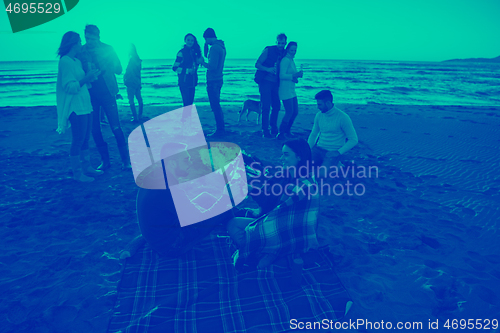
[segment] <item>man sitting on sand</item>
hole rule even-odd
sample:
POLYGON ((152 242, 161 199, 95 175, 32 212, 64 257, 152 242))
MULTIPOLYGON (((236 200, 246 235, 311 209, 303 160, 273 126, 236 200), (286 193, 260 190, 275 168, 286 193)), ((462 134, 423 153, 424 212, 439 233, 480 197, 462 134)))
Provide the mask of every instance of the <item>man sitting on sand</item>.
MULTIPOLYGON (((139 226, 144 239, 148 242, 153 250, 165 257, 178 257, 188 251, 212 231, 215 226, 229 220, 234 217, 232 210, 198 223, 181 227, 176 209, 169 186, 173 186, 188 180, 196 179, 202 175, 212 172, 211 168, 203 166, 200 159, 196 159, 194 155, 186 150, 186 145, 179 143, 170 143, 163 146, 162 150, 167 150, 170 156, 152 166, 149 179, 144 179, 140 182, 152 182, 144 187, 154 188, 153 182, 165 181, 167 189, 148 189, 140 188, 137 197, 137 211, 139 226)), ((193 205, 187 197, 180 198, 176 196, 176 203, 178 207, 188 207, 193 205), (185 203, 180 204, 183 199, 185 203)))
POLYGON ((334 106, 332 93, 328 90, 322 90, 314 96, 317 101, 317 106, 320 111, 316 114, 313 127, 308 139, 308 143, 312 150, 314 165, 319 171, 319 177, 326 177, 331 166, 337 166, 341 159, 341 156, 354 147, 358 142, 358 138, 350 118, 346 113, 334 106), (323 165, 325 168, 318 168, 323 165))

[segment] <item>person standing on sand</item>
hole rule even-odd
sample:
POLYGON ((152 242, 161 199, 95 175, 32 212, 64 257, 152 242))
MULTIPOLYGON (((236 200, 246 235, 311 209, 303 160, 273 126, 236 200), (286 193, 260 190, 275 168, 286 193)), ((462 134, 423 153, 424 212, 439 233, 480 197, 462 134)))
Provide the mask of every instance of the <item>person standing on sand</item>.
POLYGON ((314 96, 317 101, 317 106, 320 111, 315 115, 313 127, 308 139, 308 143, 312 150, 313 159, 317 167, 324 166, 325 168, 317 169, 322 173, 317 176, 326 177, 323 169, 329 170, 330 166, 336 166, 340 161, 341 156, 358 144, 358 138, 350 118, 346 113, 334 106, 333 100, 333 96, 330 90, 322 90, 314 96))
POLYGON ((206 81, 207 79, 207 92, 211 108, 216 120, 216 131, 207 136, 215 138, 223 136, 226 134, 225 129, 224 117, 220 102, 220 96, 223 83, 223 71, 226 54, 226 49, 223 41, 217 39, 215 32, 212 28, 207 28, 204 33, 203 36, 206 42, 205 46, 205 50, 207 50, 207 44, 210 45, 210 49, 208 53, 208 63, 203 61, 202 65, 207 68, 206 81))
POLYGON ((104 172, 95 170, 90 165, 88 149, 88 142, 90 137, 92 109, 90 97, 87 86, 88 83, 95 81, 100 73, 98 69, 91 70, 87 74, 83 71, 81 62, 75 57, 82 48, 80 36, 76 32, 70 31, 64 34, 58 52, 60 58, 58 66, 58 73, 56 87, 58 122, 57 132, 63 134, 69 126, 68 121, 71 125, 72 141, 70 152, 70 159, 74 179, 83 182, 90 182, 95 179, 87 176, 96 176, 104 172))
POLYGON ((184 39, 185 45, 178 53, 174 64, 171 69, 178 74, 178 84, 182 98, 184 107, 192 105, 194 103, 195 89, 198 83, 198 77, 197 72, 199 64, 203 63, 203 58, 201 53, 201 49, 194 34, 188 33, 184 39))
POLYGON ((295 90, 295 85, 298 81, 298 78, 302 78, 303 74, 302 70, 298 72, 295 65, 294 58, 297 51, 297 42, 290 42, 286 48, 286 54, 280 63, 280 69, 279 76, 280 80, 279 89, 279 95, 283 103, 285 110, 285 115, 282 120, 277 138, 281 140, 293 138, 294 136, 290 131, 294 121, 298 114, 298 102, 295 90))
POLYGON ((255 66, 257 69, 255 76, 255 80, 259 87, 260 98, 262 110, 262 129, 263 137, 268 138, 274 138, 278 133, 277 121, 281 105, 281 104, 278 92, 279 87, 278 66, 284 54, 284 50, 287 42, 287 37, 283 32, 277 36, 276 46, 268 46, 265 48, 256 62, 255 66), (272 111, 270 117, 270 111, 272 105, 272 111))
POLYGON ((128 64, 126 70, 124 77, 124 83, 127 88, 127 92, 129 103, 133 115, 132 122, 140 122, 142 117, 143 109, 143 100, 141 94, 141 65, 142 61, 139 57, 136 48, 134 44, 130 45, 129 55, 130 59, 128 64), (135 106, 135 102, 134 98, 138 98, 137 99, 139 106, 139 113, 138 115, 135 106))
POLYGON ((100 116, 101 109, 105 112, 111 128, 117 142, 118 149, 121 157, 124 169, 129 169, 131 167, 127 143, 119 119, 116 97, 119 91, 115 74, 121 74, 122 67, 117 55, 113 48, 109 45, 105 44, 100 41, 100 32, 97 26, 88 24, 85 28, 85 35, 86 43, 83 47, 78 57, 81 60, 84 71, 87 72, 95 68, 100 69, 100 74, 89 90, 91 98, 93 113, 92 135, 97 148, 102 158, 102 162, 98 169, 105 170, 111 167, 110 162, 108 146, 104 139, 101 131, 100 116))

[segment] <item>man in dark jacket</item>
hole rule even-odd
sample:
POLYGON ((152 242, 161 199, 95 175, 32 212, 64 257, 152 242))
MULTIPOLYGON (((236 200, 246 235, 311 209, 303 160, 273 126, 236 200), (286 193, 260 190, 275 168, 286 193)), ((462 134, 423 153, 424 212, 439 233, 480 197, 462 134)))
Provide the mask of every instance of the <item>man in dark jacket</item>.
POLYGON ((130 168, 130 161, 126 139, 120 125, 116 100, 118 92, 118 86, 115 74, 121 74, 122 67, 118 57, 112 46, 105 44, 100 41, 100 32, 97 26, 88 24, 85 28, 85 36, 86 42, 78 56, 85 72, 95 69, 100 69, 101 73, 89 89, 93 111, 92 135, 103 162, 97 169, 103 170, 108 169, 110 165, 109 153, 107 144, 104 140, 101 130, 100 121, 100 114, 101 110, 106 113, 111 129, 115 137, 124 168, 130 168))
POLYGON ((284 55, 284 49, 287 43, 287 38, 285 34, 282 33, 277 36, 276 46, 267 46, 258 59, 255 66, 258 69, 256 75, 256 81, 259 85, 259 91, 261 96, 262 114, 262 126, 263 136, 266 138, 274 138, 278 133, 277 120, 281 104, 278 93, 279 85, 278 68, 279 62, 284 55), (270 111, 272 105, 272 111, 270 117, 270 111), (269 123, 271 127, 269 131, 269 123))
POLYGON ((211 27, 205 30, 203 36, 207 44, 211 46, 208 55, 208 63, 203 62, 203 66, 207 68, 206 81, 207 79, 207 92, 211 108, 214 113, 216 124, 216 131, 209 135, 209 137, 219 137, 225 135, 225 130, 224 117, 220 103, 220 96, 223 83, 223 71, 226 54, 226 49, 223 41, 217 39, 215 32, 211 27))

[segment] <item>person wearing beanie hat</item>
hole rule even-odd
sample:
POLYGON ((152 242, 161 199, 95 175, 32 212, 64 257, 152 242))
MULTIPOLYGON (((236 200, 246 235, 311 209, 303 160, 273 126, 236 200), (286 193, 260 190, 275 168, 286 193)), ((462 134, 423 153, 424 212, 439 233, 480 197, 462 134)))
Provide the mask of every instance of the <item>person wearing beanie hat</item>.
MULTIPOLYGON (((358 138, 349 115, 336 107, 333 102, 333 96, 330 90, 322 90, 314 96, 317 101, 317 106, 320 111, 316 114, 313 127, 308 139, 308 143, 312 150, 313 160, 319 171, 329 170, 329 167, 338 165, 341 160, 341 156, 358 144, 358 138), (325 166, 325 168, 319 168, 319 166, 325 166)), ((322 177, 326 177, 326 175, 316 175, 322 177)))
POLYGON ((226 49, 223 41, 217 39, 215 32, 212 28, 207 28, 202 36, 205 38, 205 54, 208 58, 208 62, 203 61, 202 65, 207 68, 206 81, 207 79, 207 92, 210 105, 215 117, 216 123, 216 131, 210 134, 209 137, 219 137, 225 135, 225 128, 224 117, 220 102, 220 96, 223 83, 223 71, 226 54, 226 49), (206 52, 208 44, 210 48, 207 56, 206 52))

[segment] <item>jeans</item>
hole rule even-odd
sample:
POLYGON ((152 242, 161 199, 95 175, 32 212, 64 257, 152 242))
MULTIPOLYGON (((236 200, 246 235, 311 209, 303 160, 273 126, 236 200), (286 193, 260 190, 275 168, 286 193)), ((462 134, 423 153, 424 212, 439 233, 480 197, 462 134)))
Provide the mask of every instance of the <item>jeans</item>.
POLYGON ((210 105, 215 117, 216 125, 217 130, 225 131, 224 117, 220 103, 220 99, 221 89, 223 84, 223 80, 217 80, 215 81, 207 81, 207 92, 209 100, 210 105))
POLYGON ((292 126, 294 121, 298 114, 298 102, 297 97, 294 97, 294 98, 283 100, 283 104, 285 109, 285 115, 282 120, 282 122, 288 122, 288 131, 286 132, 289 132, 292 126))
POLYGON ((79 156, 81 151, 82 150, 86 150, 89 148, 88 144, 92 123, 92 114, 77 115, 73 112, 69 115, 69 120, 71 124, 72 140, 70 151, 70 156, 79 156))
POLYGON ((331 172, 330 168, 333 166, 338 166, 344 159, 342 155, 335 158, 325 158, 328 151, 315 145, 311 150, 312 154, 312 159, 315 163, 313 165, 316 172, 316 176, 322 178, 326 178, 329 174, 331 172))
POLYGON ((134 119, 137 120, 141 118, 143 110, 143 101, 141 93, 141 88, 139 87, 135 88, 129 87, 127 87, 127 92, 129 103, 134 119), (135 102, 134 98, 138 98, 137 99, 139 106, 139 113, 138 116, 136 110, 135 106, 135 102))
POLYGON ((119 118, 117 106, 115 97, 109 94, 103 94, 96 96, 91 95, 91 102, 93 110, 92 123, 92 136, 97 147, 107 146, 102 135, 100 120, 100 115, 101 109, 105 112, 110 126, 119 147, 127 145, 124 134, 121 128, 119 118))
POLYGON ((279 86, 278 82, 273 82, 264 80, 259 86, 260 100, 262 104, 262 127, 263 131, 268 131, 270 125, 272 129, 277 129, 277 121, 281 105, 278 92, 279 90, 279 86), (272 108, 271 116, 269 117, 271 106, 272 108))
POLYGON ((195 86, 191 87, 179 86, 183 102, 183 106, 188 106, 193 104, 194 102, 195 90, 195 86))

